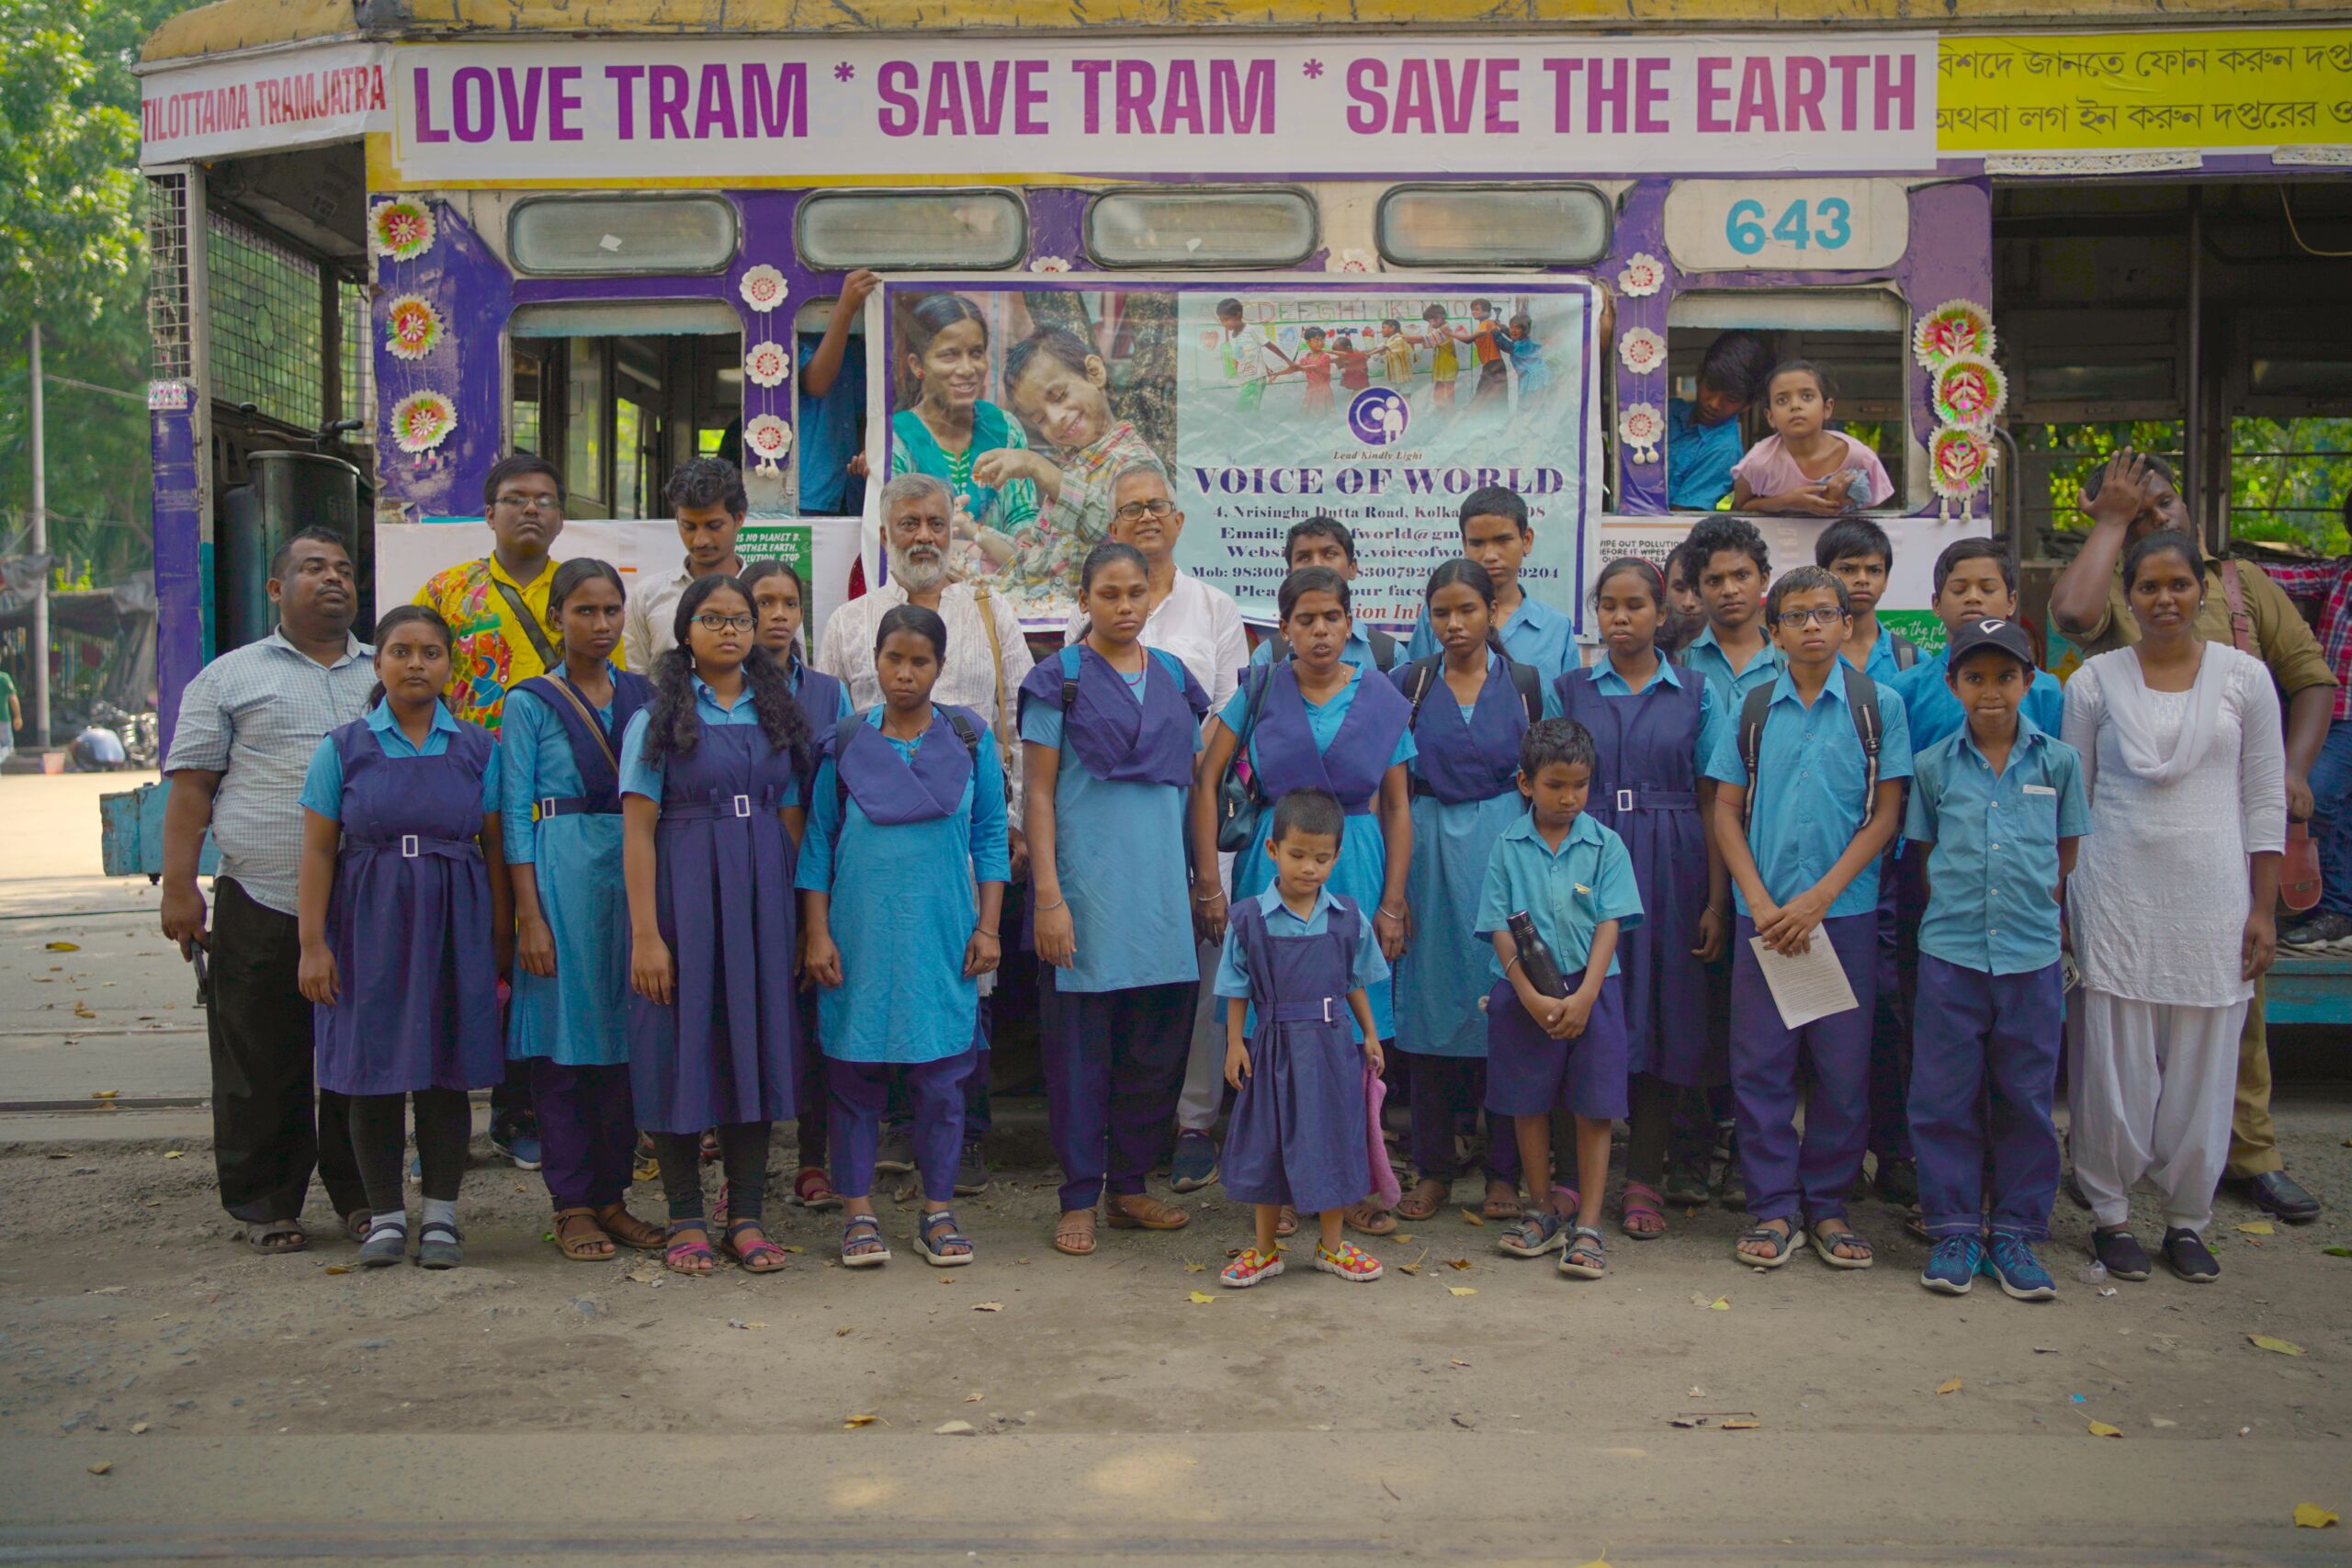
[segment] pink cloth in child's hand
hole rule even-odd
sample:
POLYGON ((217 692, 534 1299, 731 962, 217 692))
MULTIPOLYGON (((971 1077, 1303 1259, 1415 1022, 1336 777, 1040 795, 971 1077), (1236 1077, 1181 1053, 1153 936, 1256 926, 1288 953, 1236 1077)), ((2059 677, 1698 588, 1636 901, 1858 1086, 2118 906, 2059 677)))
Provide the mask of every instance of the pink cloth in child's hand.
POLYGON ((1394 1207, 1401 1199, 1401 1188, 1388 1158, 1382 1123, 1382 1114, 1385 1095, 1385 1083, 1367 1059, 1364 1065, 1365 1096, 1367 1113, 1368 1151, 1373 1182, 1373 1194, 1382 1207, 1394 1207))

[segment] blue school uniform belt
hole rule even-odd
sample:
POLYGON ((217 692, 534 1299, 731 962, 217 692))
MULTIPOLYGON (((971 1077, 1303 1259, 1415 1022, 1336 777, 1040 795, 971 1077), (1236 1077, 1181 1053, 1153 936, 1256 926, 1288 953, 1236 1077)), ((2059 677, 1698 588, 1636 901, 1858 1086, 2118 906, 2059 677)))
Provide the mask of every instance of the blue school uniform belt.
POLYGON ((1696 808, 1697 797, 1695 792, 1654 790, 1643 788, 1622 788, 1613 792, 1613 798, 1605 798, 1600 804, 1611 805, 1618 811, 1643 809, 1669 810, 1691 810, 1696 808))
POLYGON ((468 858, 480 856, 479 840, 471 839, 447 839, 411 834, 390 838, 377 839, 345 836, 345 844, 349 848, 396 852, 406 858, 435 856, 446 858, 468 858))
POLYGON ((772 792, 764 792, 757 795, 746 794, 720 795, 700 801, 663 802, 660 812, 662 818, 678 820, 747 818, 760 812, 774 813, 781 808, 781 796, 772 792))
POLYGON ((1347 1018, 1346 1003, 1338 998, 1327 997, 1317 1002, 1277 1003, 1264 1013, 1273 1023, 1337 1023, 1347 1018))
POLYGON ((535 802, 536 820, 543 821, 554 818, 571 815, 621 815, 621 807, 616 795, 611 797, 609 806, 602 799, 582 796, 571 797, 545 797, 535 802))

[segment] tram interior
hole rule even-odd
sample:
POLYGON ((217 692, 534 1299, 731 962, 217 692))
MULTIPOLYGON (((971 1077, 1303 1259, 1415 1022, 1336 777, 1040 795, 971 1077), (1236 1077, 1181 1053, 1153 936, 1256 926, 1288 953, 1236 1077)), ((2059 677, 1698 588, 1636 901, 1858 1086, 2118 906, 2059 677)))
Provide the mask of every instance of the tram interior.
POLYGON ((655 303, 587 308, 526 307, 516 312, 510 338, 510 439, 513 449, 546 455, 564 471, 568 487, 567 513, 572 517, 626 519, 667 516, 662 488, 671 469, 696 455, 723 455, 741 462, 741 333, 724 306, 655 303), (673 326, 704 330, 594 332, 616 324, 615 316, 636 327, 673 326))

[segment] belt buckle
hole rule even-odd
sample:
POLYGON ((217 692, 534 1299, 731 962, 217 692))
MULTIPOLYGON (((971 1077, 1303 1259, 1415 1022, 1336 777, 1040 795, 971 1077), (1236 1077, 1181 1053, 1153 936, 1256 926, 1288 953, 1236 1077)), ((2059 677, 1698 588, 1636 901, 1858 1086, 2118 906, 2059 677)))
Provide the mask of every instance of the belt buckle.
POLYGON ((1622 788, 1616 791, 1616 809, 1622 812, 1634 810, 1634 791, 1628 788, 1622 788))
POLYGON ((402 835, 401 840, 401 853, 407 858, 417 858, 421 852, 419 835, 411 833, 402 835))
POLYGON ((550 818, 557 814, 556 810, 558 797, 549 796, 538 801, 538 816, 541 820, 550 818))
POLYGON ((1327 995, 1321 1000, 1323 1012, 1322 1022, 1328 1025, 1335 1021, 1333 1015, 1333 998, 1327 995))
POLYGON ((738 794, 733 796, 733 815, 739 818, 749 818, 752 814, 751 798, 748 794, 738 794))

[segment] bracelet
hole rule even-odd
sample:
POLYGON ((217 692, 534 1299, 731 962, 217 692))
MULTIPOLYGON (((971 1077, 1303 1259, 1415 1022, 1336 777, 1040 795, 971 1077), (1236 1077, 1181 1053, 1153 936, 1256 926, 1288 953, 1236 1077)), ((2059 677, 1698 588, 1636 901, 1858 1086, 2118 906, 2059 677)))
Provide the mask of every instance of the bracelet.
POLYGON ((1376 905, 1376 911, 1391 919, 1402 920, 1408 918, 1408 912, 1398 912, 1389 910, 1385 904, 1376 905))
POLYGON ((1225 898, 1226 895, 1223 887, 1215 887, 1205 895, 1196 893, 1193 895, 1193 902, 1199 904, 1204 904, 1225 898))
POLYGON ((1505 966, 1505 974, 1507 977, 1511 969, 1521 963, 1521 954, 1515 953, 1505 966))
POLYGON ((977 936, 984 936, 991 940, 1000 940, 998 932, 975 926, 973 934, 977 936))
POLYGON ((1065 897, 1052 904, 1038 906, 1035 912, 1040 914, 1063 908, 1067 907, 1067 900, 1065 897))

